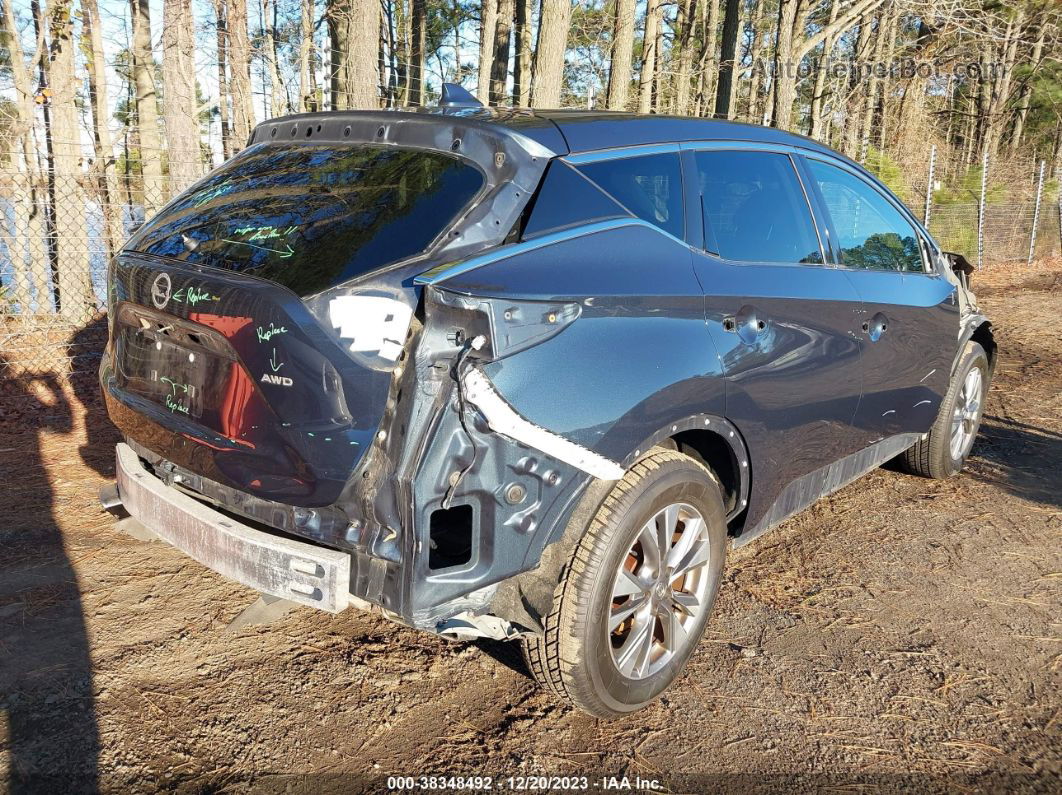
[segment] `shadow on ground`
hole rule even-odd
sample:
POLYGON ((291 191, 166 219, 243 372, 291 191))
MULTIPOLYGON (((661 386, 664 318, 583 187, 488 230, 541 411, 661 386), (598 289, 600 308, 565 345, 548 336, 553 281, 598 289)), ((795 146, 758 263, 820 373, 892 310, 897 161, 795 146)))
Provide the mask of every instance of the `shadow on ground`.
POLYGON ((115 473, 114 447, 118 440, 118 433, 107 416, 103 405, 98 373, 102 351, 106 343, 107 331, 106 315, 100 315, 77 331, 71 338, 67 347, 73 374, 69 380, 84 416, 86 439, 84 444, 79 447, 79 453, 83 461, 96 472, 108 478, 113 478, 115 473))
POLYGON ((968 469, 972 475, 1015 496, 1053 507, 1062 507, 1062 493, 1058 488, 1058 473, 1062 468, 1062 434, 1045 428, 993 415, 985 415, 972 456, 991 464, 987 468, 975 466, 968 469))
POLYGON ((92 664, 78 580, 58 523, 56 498, 42 450, 43 434, 72 434, 74 410, 56 374, 17 369, 0 354, 0 394, 8 407, 18 407, 18 418, 3 436, 4 445, 18 450, 19 455, 0 458, 0 480, 11 488, 5 504, 10 516, 0 530, 0 546, 5 550, 0 563, 0 714, 6 717, 7 731, 2 743, 9 767, 8 791, 95 790, 98 773, 99 739, 93 697, 92 664), (62 771, 61 781, 54 771, 62 771))
POLYGON ((472 642, 479 650, 506 668, 522 676, 531 679, 531 674, 524 661, 519 641, 501 641, 486 639, 482 639, 472 642))

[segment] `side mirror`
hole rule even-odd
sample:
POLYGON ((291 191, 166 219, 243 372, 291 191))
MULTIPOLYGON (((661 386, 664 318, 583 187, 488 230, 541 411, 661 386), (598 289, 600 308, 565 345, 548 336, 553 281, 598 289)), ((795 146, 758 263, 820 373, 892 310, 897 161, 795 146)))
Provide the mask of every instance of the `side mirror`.
POLYGON ((974 268, 962 254, 951 252, 943 252, 944 257, 948 260, 950 266, 964 288, 969 289, 969 277, 974 272, 974 268))

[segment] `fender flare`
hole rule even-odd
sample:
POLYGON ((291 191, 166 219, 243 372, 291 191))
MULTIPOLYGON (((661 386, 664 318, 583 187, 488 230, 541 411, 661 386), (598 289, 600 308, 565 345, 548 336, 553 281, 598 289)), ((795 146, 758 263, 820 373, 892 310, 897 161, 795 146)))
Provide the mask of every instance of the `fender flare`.
POLYGON ((996 353, 997 349, 992 331, 992 323, 985 315, 978 313, 964 319, 956 350, 951 367, 951 374, 953 376, 967 343, 971 341, 980 329, 985 328, 992 341, 992 349, 985 352, 989 360, 989 376, 994 372, 997 357, 996 353))
POLYGON ((720 437, 728 444, 733 459, 737 482, 735 507, 731 514, 727 516, 728 521, 742 512, 748 503, 748 493, 750 488, 752 464, 744 439, 737 427, 726 418, 715 414, 700 413, 673 422, 662 427, 647 437, 621 461, 625 470, 630 468, 633 464, 661 442, 678 434, 688 431, 708 431, 720 437))
MULTIPOLYGON (((560 574, 590 522, 615 483, 587 475, 581 487, 572 496, 562 519, 552 527, 537 557, 537 565, 501 583, 490 605, 490 613, 517 623, 532 631, 541 632, 543 618, 549 611, 560 574)), ((742 512, 747 504, 751 465, 744 440, 736 426, 722 416, 702 413, 675 420, 650 434, 622 460, 623 469, 628 469, 663 441, 685 431, 708 430, 726 440, 737 465, 739 494, 736 503, 736 513, 742 512)))
MULTIPOLYGON (((724 417, 715 414, 699 413, 666 424, 644 438, 641 443, 620 461, 625 472, 663 441, 683 432, 695 430, 712 432, 727 442, 734 461, 737 478, 737 495, 733 515, 728 515, 728 521, 744 510, 747 505, 751 478, 752 465, 744 439, 737 427, 724 417)), ((573 497, 565 512, 565 516, 552 527, 542 546, 543 551, 564 538, 577 508, 589 493, 598 494, 594 508, 595 512, 614 482, 588 477, 587 482, 573 497), (604 491, 600 490, 597 486, 604 486, 604 491)))

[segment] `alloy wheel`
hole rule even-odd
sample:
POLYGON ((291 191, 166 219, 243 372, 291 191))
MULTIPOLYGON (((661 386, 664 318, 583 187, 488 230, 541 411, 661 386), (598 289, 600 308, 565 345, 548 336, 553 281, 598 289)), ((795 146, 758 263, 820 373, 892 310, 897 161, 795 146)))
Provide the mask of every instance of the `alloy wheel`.
POLYGON ((978 427, 982 405, 983 379, 980 368, 975 366, 968 372, 958 395, 952 418, 950 442, 950 452, 953 460, 960 460, 968 453, 978 427))
POLYGON ((662 509, 643 525, 619 566, 612 587, 611 609, 606 629, 614 663, 622 674, 631 679, 644 679, 659 671, 697 639, 692 631, 704 608, 709 582, 707 571, 711 556, 708 528, 700 512, 688 503, 675 503, 662 509))

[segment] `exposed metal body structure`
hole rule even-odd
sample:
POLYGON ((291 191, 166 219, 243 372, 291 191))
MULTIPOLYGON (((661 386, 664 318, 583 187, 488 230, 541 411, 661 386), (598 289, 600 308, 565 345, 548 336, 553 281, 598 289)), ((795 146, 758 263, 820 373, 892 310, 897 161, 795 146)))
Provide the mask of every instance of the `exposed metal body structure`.
POLYGON ((295 116, 258 125, 248 146, 365 145, 446 152, 474 165, 483 175, 483 188, 440 237, 421 253, 307 297, 251 275, 138 253, 136 236, 111 267, 111 339, 100 373, 109 412, 129 443, 119 449, 121 497, 132 514, 154 528, 186 527, 160 535, 205 563, 270 594, 288 597, 319 564, 321 584, 301 601, 339 610, 349 602, 420 628, 460 637, 537 631, 582 517, 600 503, 604 487, 656 445, 679 446, 703 457, 721 478, 732 536, 743 543, 910 446, 932 426, 962 343, 976 335, 991 340, 987 322, 917 219, 895 202, 923 238, 925 273, 886 273, 842 268, 820 195, 807 188, 826 265, 731 263, 707 250, 692 180, 686 180, 685 234, 680 238, 628 213, 529 235, 523 233, 547 171, 650 152, 677 152, 688 170, 694 153, 707 149, 756 149, 786 154, 808 187, 806 158, 824 159, 890 194, 860 167, 813 141, 774 130, 722 122, 577 112, 500 112, 456 106, 434 112, 355 112, 295 116), (390 368, 366 368, 325 325, 318 307, 350 294, 387 297, 406 306, 412 319, 390 368), (206 357, 224 374, 189 386, 224 407, 210 423, 190 415, 178 394, 163 402, 143 397, 142 386, 186 355, 206 357), (321 554, 272 560, 291 575, 240 575, 236 558, 276 530, 321 554), (241 544, 202 541, 221 520, 232 524, 241 544))

